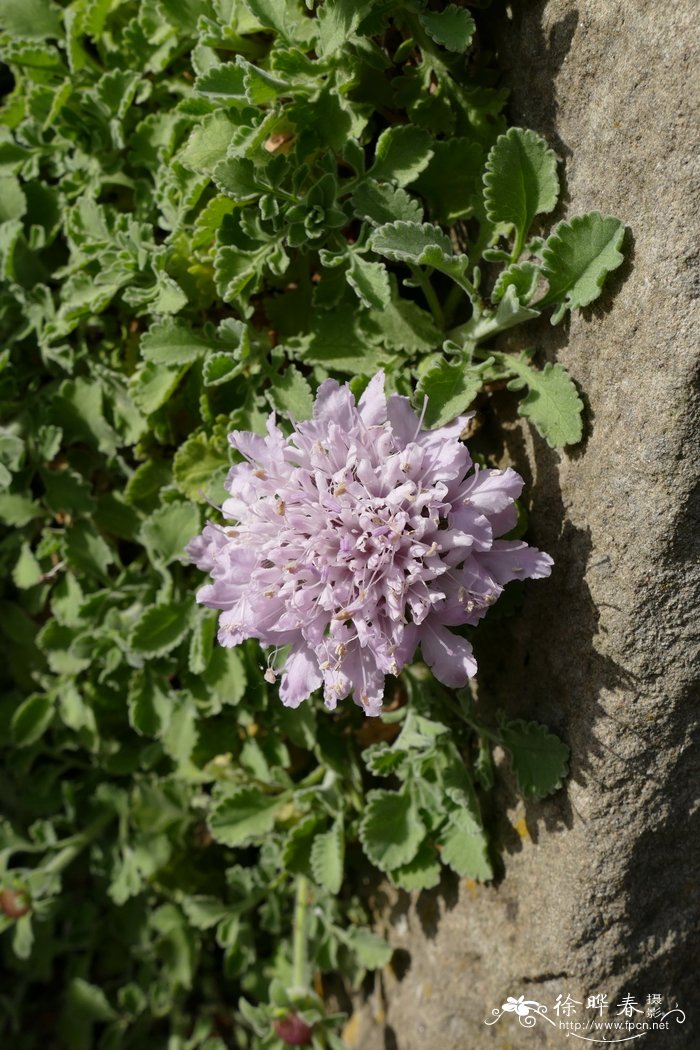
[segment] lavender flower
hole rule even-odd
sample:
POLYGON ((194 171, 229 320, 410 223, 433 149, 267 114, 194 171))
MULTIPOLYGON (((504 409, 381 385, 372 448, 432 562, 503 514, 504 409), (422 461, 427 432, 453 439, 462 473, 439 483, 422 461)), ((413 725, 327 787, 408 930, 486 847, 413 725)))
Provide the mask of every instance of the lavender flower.
MULTIPOLYGON (((296 707, 321 685, 328 709, 350 693, 368 716, 381 711, 385 674, 396 674, 411 660, 420 644, 423 659, 442 683, 460 688, 477 672, 471 644, 449 628, 479 622, 510 580, 549 576, 552 558, 523 542, 497 539, 515 526, 515 503, 524 483, 515 470, 474 469, 467 448, 458 440, 468 416, 439 429, 425 432, 406 397, 385 397, 383 373, 374 376, 357 405, 348 387, 329 379, 318 389, 313 420, 296 424, 288 439, 270 417, 266 437, 236 430, 229 441, 248 461, 230 469, 222 511, 232 527, 210 523, 187 547, 188 555, 214 580, 198 590, 197 601, 220 611, 218 641, 229 648, 251 637, 274 649, 272 662, 285 650, 279 694, 285 706, 296 707)), ((270 666, 265 677, 274 682, 278 670, 270 666)))

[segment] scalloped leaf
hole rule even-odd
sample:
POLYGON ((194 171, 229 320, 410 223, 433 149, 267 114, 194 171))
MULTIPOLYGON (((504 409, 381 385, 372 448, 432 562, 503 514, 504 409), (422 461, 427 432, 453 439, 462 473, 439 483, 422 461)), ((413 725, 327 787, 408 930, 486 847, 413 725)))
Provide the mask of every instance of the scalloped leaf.
POLYGON ((261 841, 273 829, 277 812, 286 800, 286 796, 266 794, 252 786, 243 786, 217 798, 210 813, 208 822, 211 833, 215 840, 224 845, 234 847, 261 841))
POLYGON ((470 366, 465 360, 450 361, 443 358, 423 375, 417 386, 414 400, 417 405, 422 406, 423 398, 427 396, 428 403, 425 415, 425 423, 430 428, 444 426, 466 410, 471 404, 481 388, 483 380, 480 367, 470 366))
POLYGON ((363 758, 368 770, 378 776, 388 776, 398 770, 407 757, 407 753, 402 750, 397 750, 393 746, 383 743, 379 743, 366 748, 363 753, 363 758))
POLYGON ((184 547, 193 538, 200 528, 200 516, 198 506, 190 502, 174 501, 159 508, 141 525, 140 538, 153 557, 166 565, 184 554, 184 547))
POLYGON ((516 253, 518 256, 525 237, 536 215, 551 212, 556 204, 559 192, 556 156, 543 139, 530 130, 513 127, 497 139, 489 154, 484 175, 484 199, 487 216, 493 224, 510 223, 516 230, 516 253))
POLYGON ((508 384, 508 389, 517 390, 527 384, 529 393, 519 402, 518 413, 529 419, 551 447, 563 447, 581 440, 583 429, 582 417, 583 404, 573 381, 564 367, 559 364, 546 363, 542 371, 533 369, 522 359, 508 358, 508 364, 519 376, 508 384))
POLYGON ((365 927, 350 927, 345 933, 344 940, 356 955, 360 965, 370 970, 378 969, 388 964, 393 954, 393 949, 382 937, 365 927))
POLYGON ((381 871, 389 871, 410 862, 414 858, 426 832, 412 797, 406 792, 395 792, 379 789, 368 792, 365 811, 359 826, 359 836, 367 856, 381 871))
POLYGON ((445 827, 440 834, 439 839, 442 849, 441 854, 442 860, 461 876, 484 881, 493 878, 493 870, 488 853, 488 839, 483 830, 479 828, 467 810, 459 810, 452 813, 445 827))
POLYGON ((469 11, 450 3, 442 12, 427 11, 420 14, 420 21, 429 36, 436 42, 450 51, 457 52, 465 52, 470 45, 476 29, 474 20, 469 11))
POLYGON ((381 310, 391 302, 391 289, 388 273, 384 265, 379 262, 371 262, 356 254, 352 254, 349 268, 346 273, 347 282, 353 289, 364 306, 372 309, 381 310))
POLYGON ((433 154, 431 135, 426 131, 412 125, 395 125, 383 131, 377 141, 374 164, 367 175, 377 181, 391 182, 402 187, 413 181, 427 167, 433 154))
POLYGON ((452 246, 448 236, 438 227, 429 223, 418 223, 399 220, 379 226, 371 235, 369 244, 372 250, 394 261, 400 261, 415 265, 422 264, 437 266, 440 259, 449 261, 453 254, 452 246))
POLYGON ((181 642, 189 628, 192 605, 190 600, 178 603, 172 602, 151 607, 144 611, 132 629, 129 642, 130 647, 133 651, 153 657, 165 655, 181 642))
POLYGON ((395 885, 408 891, 418 891, 435 887, 439 883, 441 875, 441 866, 438 851, 427 841, 423 841, 415 857, 407 864, 400 866, 391 872, 391 880, 395 885))
POLYGON ((500 273, 494 285, 491 295, 492 302, 497 303, 503 299, 509 287, 513 287, 518 301, 523 305, 527 305, 535 293, 538 281, 542 275, 541 268, 528 261, 507 266, 500 273))
POLYGON ((567 308, 572 310, 586 306, 598 297, 608 274, 622 264, 624 257, 620 251, 625 235, 625 224, 612 217, 604 217, 598 212, 590 212, 559 224, 542 247, 543 273, 549 284, 549 290, 537 306, 558 305, 551 319, 552 324, 559 323, 567 308))
POLYGON ((423 209, 419 200, 411 196, 403 189, 387 184, 380 185, 369 178, 359 183, 351 196, 351 204, 358 217, 379 225, 401 220, 420 223, 423 216, 423 209))
POLYGON ((565 743, 545 726, 535 721, 516 720, 508 721, 502 717, 500 728, 501 741, 508 753, 517 779, 518 789, 526 799, 538 799, 551 794, 559 788, 568 771, 569 749, 565 743))
POLYGON ((141 339, 141 350, 144 359, 157 365, 178 366, 192 363, 211 347, 211 341, 200 333, 195 333, 182 319, 168 318, 153 324, 141 339))
POLYGON ((344 864, 345 842, 343 822, 337 818, 331 828, 326 832, 315 836, 311 849, 310 860, 312 874, 315 882, 334 894, 338 893, 342 883, 344 864))

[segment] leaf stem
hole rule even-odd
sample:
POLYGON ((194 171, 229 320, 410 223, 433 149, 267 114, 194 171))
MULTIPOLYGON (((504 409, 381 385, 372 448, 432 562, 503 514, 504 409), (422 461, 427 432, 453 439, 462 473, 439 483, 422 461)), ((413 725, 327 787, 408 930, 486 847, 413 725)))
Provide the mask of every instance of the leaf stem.
POLYGON ((429 307, 438 326, 442 329, 444 328, 445 320, 442 308, 428 276, 420 267, 411 265, 410 269, 413 277, 422 290, 429 307))
POLYGON ((292 952, 293 958, 292 981, 294 990, 303 992, 308 989, 307 929, 307 911, 309 900, 309 884, 306 875, 298 875, 296 883, 296 893, 293 924, 293 939, 292 952))

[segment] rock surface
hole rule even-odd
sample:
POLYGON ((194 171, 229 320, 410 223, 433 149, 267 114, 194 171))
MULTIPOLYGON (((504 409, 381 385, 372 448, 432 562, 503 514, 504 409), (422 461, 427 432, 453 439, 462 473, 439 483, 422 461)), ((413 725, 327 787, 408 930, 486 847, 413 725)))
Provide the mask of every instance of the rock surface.
POLYGON ((664 1010, 677 1004, 688 1014, 684 1024, 646 1035, 640 1044, 650 1050, 700 1046, 700 975, 698 971, 700 822, 698 644, 700 502, 698 487, 700 415, 697 215, 700 205, 698 166, 690 147, 697 136, 697 6, 687 0, 664 6, 650 0, 537 0, 496 11, 493 31, 511 95, 510 119, 544 134, 564 161, 566 193, 557 218, 594 208, 619 217, 628 225, 627 264, 595 307, 574 318, 568 330, 543 324, 525 339, 566 364, 584 393, 588 408, 588 438, 570 454, 555 453, 529 431, 512 428, 508 451, 521 470, 530 465, 534 541, 553 554, 557 569, 548 584, 531 585, 523 612, 481 642, 480 690, 515 713, 538 718, 554 727, 571 745, 573 761, 567 788, 543 804, 522 806, 503 788, 508 817, 500 836, 505 875, 496 885, 451 884, 413 900, 402 894, 386 903, 386 930, 399 960, 364 1014, 355 1016, 345 1038, 363 1050, 472 1050, 565 1045, 566 1034, 541 1021, 528 1031, 509 1013, 489 1028, 483 1021, 511 995, 554 1005, 557 995, 578 1000, 577 1017, 590 1019, 584 1000, 595 992, 607 995, 613 1017, 626 993, 644 1008, 649 994, 661 994, 664 1010))

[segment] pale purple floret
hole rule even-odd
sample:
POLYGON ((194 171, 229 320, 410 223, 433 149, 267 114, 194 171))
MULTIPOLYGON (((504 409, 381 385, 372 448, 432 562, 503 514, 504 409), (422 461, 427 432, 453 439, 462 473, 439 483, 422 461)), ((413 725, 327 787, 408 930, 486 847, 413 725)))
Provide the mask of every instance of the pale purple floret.
POLYGON ((420 644, 423 659, 443 684, 461 687, 477 672, 471 644, 449 628, 479 622, 510 580, 549 576, 552 558, 523 542, 497 539, 514 527, 517 515, 514 503, 524 484, 515 470, 474 469, 467 448, 458 440, 468 416, 442 428, 426 432, 404 396, 385 397, 383 373, 374 376, 357 405, 348 387, 329 379, 318 389, 313 420, 296 424, 288 439, 270 417, 265 437, 237 430, 228 436, 231 444, 247 461, 230 469, 222 511, 232 526, 209 523, 186 549, 192 560, 213 579, 198 591, 198 602, 220 610, 218 642, 230 647, 252 637, 276 651, 288 646, 279 692, 284 705, 295 707, 322 685, 327 708, 350 694, 369 716, 381 712, 385 674, 396 674, 411 660, 420 644))

